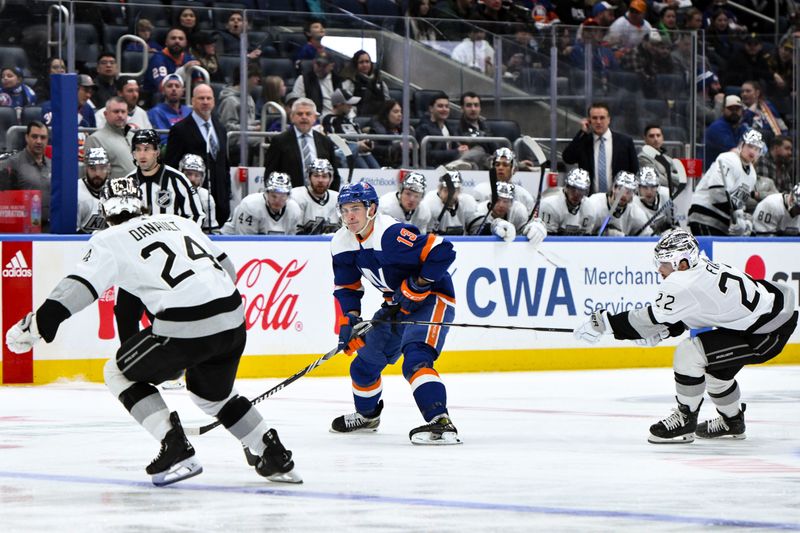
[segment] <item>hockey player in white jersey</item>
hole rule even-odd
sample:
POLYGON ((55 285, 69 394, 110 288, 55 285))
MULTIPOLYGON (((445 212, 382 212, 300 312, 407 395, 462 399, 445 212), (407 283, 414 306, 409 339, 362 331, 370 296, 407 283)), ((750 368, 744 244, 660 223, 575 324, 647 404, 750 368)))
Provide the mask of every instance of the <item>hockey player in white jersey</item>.
POLYGON ((539 209, 539 215, 547 230, 548 234, 572 236, 590 234, 595 226, 598 215, 586 197, 590 189, 591 180, 588 172, 580 168, 574 168, 567 175, 564 182, 563 194, 556 194, 545 197, 541 201, 539 209))
POLYGON ((755 163, 765 148, 761 133, 752 129, 745 133, 737 151, 721 153, 700 180, 692 195, 692 204, 688 212, 689 227, 694 235, 711 235, 719 236, 748 234, 752 229, 752 224, 745 216, 744 212, 746 201, 750 196, 757 180, 755 163))
POLYGON ((243 199, 223 226, 222 233, 226 235, 295 235, 303 213, 297 203, 290 198, 291 188, 291 179, 287 174, 279 172, 272 172, 266 180, 264 191, 248 195, 243 199))
POLYGON ((466 231, 466 224, 474 218, 477 205, 475 199, 468 193, 462 191, 463 180, 459 171, 451 170, 440 177, 437 190, 426 192, 423 202, 432 214, 432 221, 431 232, 442 235, 464 235, 466 231), (447 184, 447 177, 452 185, 452 191, 447 184))
POLYGON ((207 233, 218 234, 220 229, 215 216, 216 204, 213 195, 210 195, 208 189, 202 186, 206 179, 206 167, 204 159, 200 155, 188 153, 181 158, 179 165, 179 169, 187 178, 194 187, 198 195, 199 201, 204 213, 204 218, 203 230, 207 233))
POLYGON ((400 185, 399 191, 387 193, 380 197, 378 211, 391 216, 399 221, 416 226, 421 234, 429 233, 433 223, 433 217, 427 205, 422 202, 426 187, 426 180, 423 174, 412 171, 405 175, 400 185))
MULTIPOLYGON (((502 147, 494 151, 491 163, 495 170, 497 182, 511 182, 518 169, 518 164, 516 155, 510 148, 502 147)), ((528 214, 532 212, 535 202, 532 195, 523 187, 515 182, 516 190, 515 201, 519 203, 527 210, 528 214)), ((491 200, 491 186, 490 181, 485 181, 478 184, 474 190, 473 195, 477 202, 479 203, 491 200)))
POLYGON ((333 190, 329 189, 333 179, 333 167, 327 159, 315 159, 309 167, 307 185, 292 188, 291 198, 298 204, 302 213, 297 233, 303 235, 315 235, 333 233, 337 231, 340 226, 337 204, 338 192, 333 190))
POLYGON ((144 205, 150 214, 173 214, 193 220, 202 226, 204 219, 204 214, 199 197, 195 189, 186 177, 180 171, 165 164, 161 161, 160 150, 160 137, 154 130, 150 129, 136 131, 131 140, 131 144, 134 160, 138 168, 128 176, 135 176, 142 189, 144 205))
POLYGON ((653 234, 659 235, 667 229, 673 227, 673 211, 669 193, 669 188, 660 184, 660 178, 654 167, 644 166, 639 169, 636 175, 638 183, 638 196, 634 197, 633 203, 640 208, 650 222, 649 226, 653 234))
POLYGON ((796 184, 790 193, 774 194, 766 197, 758 203, 753 214, 753 223, 755 236, 798 236, 800 232, 800 184, 796 184))
POLYGON ((106 150, 100 146, 88 150, 84 157, 84 176, 78 183, 78 215, 77 228, 80 233, 91 233, 107 226, 100 205, 100 195, 104 184, 110 173, 110 165, 106 150))
POLYGON ((145 468, 155 485, 164 486, 202 473, 202 467, 185 435, 177 412, 170 412, 156 385, 185 369, 187 385, 192 401, 206 413, 217 418, 254 456, 256 472, 274 481, 300 482, 290 453, 281 443, 275 430, 268 429, 259 412, 234 389, 235 374, 247 340, 242 299, 234 283, 235 269, 230 259, 209 240, 194 222, 171 214, 143 216, 142 193, 135 176, 109 178, 104 188, 101 203, 109 228, 93 234, 83 255, 71 274, 60 281, 41 306, 10 329, 6 336, 6 344, 13 353, 26 353, 41 339, 51 343, 61 324, 90 304, 111 285, 117 285, 142 300, 155 315, 151 326, 134 335, 105 363, 104 376, 107 387, 129 412, 161 445, 160 454, 145 468))
MULTIPOLYGON (((590 205, 592 211, 596 213, 595 226, 592 230, 592 234, 598 234, 607 218, 608 220, 607 227, 603 234, 607 236, 623 236, 630 235, 646 225, 647 217, 641 209, 633 203, 633 197, 638 188, 635 175, 626 171, 619 171, 614 179, 612 190, 593 194, 587 201, 590 205), (616 208, 611 211, 616 203, 616 208)), ((647 227, 640 235, 650 235, 653 231, 647 227)))
POLYGON ((671 415, 651 426, 648 440, 652 443, 689 443, 696 436, 702 438, 731 437, 735 439, 745 439, 744 404, 740 404, 741 393, 735 377, 744 365, 765 363, 779 354, 797 325, 798 313, 795 309, 796 296, 792 288, 783 284, 754 279, 735 268, 700 257, 698 242, 687 230, 678 228, 665 231, 654 249, 655 263, 663 279, 653 305, 613 315, 603 310, 593 313, 588 321, 575 330, 575 338, 591 343, 597 343, 602 335, 614 335, 616 339, 629 339, 648 346, 654 346, 667 337, 681 335, 686 328, 716 328, 680 342, 674 351, 673 364, 678 406, 671 415), (721 416, 698 425, 698 414, 706 390, 721 416))
POLYGON ((468 223, 468 233, 474 235, 495 235, 507 242, 513 242, 518 234, 524 235, 533 244, 537 246, 546 236, 547 232, 545 227, 538 219, 529 221, 526 208, 515 200, 516 187, 513 183, 497 181, 496 186, 496 198, 494 202, 489 201, 481 202, 476 211, 475 218, 468 223))

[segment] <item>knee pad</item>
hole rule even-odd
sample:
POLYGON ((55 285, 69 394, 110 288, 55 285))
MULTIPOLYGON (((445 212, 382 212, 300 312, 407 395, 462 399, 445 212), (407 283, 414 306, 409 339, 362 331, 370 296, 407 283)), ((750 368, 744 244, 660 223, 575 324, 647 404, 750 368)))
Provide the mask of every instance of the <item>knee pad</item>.
POLYGON ((366 360, 359 355, 352 362, 350 366, 350 375, 353 382, 359 385, 365 386, 373 384, 378 380, 385 365, 376 365, 366 360))
POLYGON ((121 394, 135 383, 124 376, 118 367, 115 358, 109 358, 104 366, 104 381, 110 391, 115 397, 119 398, 121 394))
POLYGON ((676 373, 693 377, 703 377, 705 374, 705 369, 707 365, 707 360, 701 342, 697 337, 683 340, 676 347, 673 359, 673 368, 676 373))
POLYGON ((407 381, 421 368, 432 368, 437 355, 436 351, 429 345, 421 342, 414 342, 404 347, 404 358, 402 368, 403 375, 407 381))
MULTIPOLYGON (((202 411, 211 416, 216 417, 229 401, 234 398, 238 397, 238 392, 234 389, 232 389, 228 397, 222 400, 216 401, 208 400, 201 397, 190 391, 189 392, 190 397, 192 400, 202 411)), ((250 403, 245 400, 249 407, 250 403)))

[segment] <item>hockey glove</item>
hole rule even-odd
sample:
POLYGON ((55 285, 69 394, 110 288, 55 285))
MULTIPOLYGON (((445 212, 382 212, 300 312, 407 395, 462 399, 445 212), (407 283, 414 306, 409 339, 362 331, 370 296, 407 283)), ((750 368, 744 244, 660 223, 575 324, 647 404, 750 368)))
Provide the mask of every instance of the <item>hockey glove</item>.
POLYGON ((35 344, 41 339, 38 329, 35 313, 31 312, 27 314, 28 315, 9 329, 6 336, 6 343, 9 350, 17 354, 21 354, 30 351, 35 344))
POLYGON ((355 333, 355 327, 363 321, 361 317, 349 314, 345 314, 340 318, 339 327, 339 336, 338 349, 351 356, 357 350, 365 345, 363 339, 355 333))
POLYGON ((410 314, 421 306, 426 298, 430 295, 430 290, 428 285, 424 286, 420 286, 412 276, 402 282, 401 286, 395 291, 392 302, 400 307, 400 312, 404 314, 410 314))
POLYGON ((605 310, 601 310, 593 313, 587 321, 573 331, 574 339, 583 341, 592 344, 599 342, 601 336, 605 334, 612 334, 613 331, 608 320, 607 314, 605 310))
POLYGON ((390 321, 394 321, 397 315, 400 311, 400 307, 394 303, 384 302, 379 309, 373 316, 373 320, 390 321))
POLYGON ((635 344, 641 346, 652 347, 657 345, 663 340, 669 337, 670 335, 669 329, 665 328, 659 332, 645 338, 639 339, 634 340, 635 344))
POLYGON ((734 217, 736 222, 731 224, 729 228, 729 235, 740 236, 752 234, 752 222, 746 218, 743 210, 738 210, 734 212, 734 217))
POLYGON ((516 237, 516 228, 508 221, 501 219, 494 219, 491 223, 491 229, 492 233, 507 242, 513 241, 516 237))
POLYGON ((534 218, 524 229, 525 235, 531 245, 536 249, 547 236, 547 231, 546 227, 539 218, 534 218))

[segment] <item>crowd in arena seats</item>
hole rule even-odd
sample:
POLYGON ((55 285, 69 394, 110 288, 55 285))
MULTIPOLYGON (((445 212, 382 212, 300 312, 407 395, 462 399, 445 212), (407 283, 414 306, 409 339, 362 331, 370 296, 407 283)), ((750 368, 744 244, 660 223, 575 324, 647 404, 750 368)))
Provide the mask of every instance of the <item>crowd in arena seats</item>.
MULTIPOLYGON (((261 113, 266 102, 285 107, 288 130, 268 141, 265 175, 285 173, 295 189, 308 182, 310 163, 319 158, 332 162, 331 189, 339 188, 338 168, 349 163, 324 134, 394 134, 399 140, 348 140, 356 168, 399 167, 403 158, 401 139, 404 112, 411 116, 411 134, 418 142, 427 136, 441 137, 427 145, 427 167, 446 166, 450 171, 494 169, 500 144, 481 141, 480 137, 506 137, 511 145, 519 136, 520 124, 512 134, 482 113, 481 96, 467 89, 454 96, 429 86, 415 92, 410 109, 403 110, 397 85, 385 78, 376 59, 363 49, 346 58, 321 44, 333 19, 315 15, 304 1, 289 2, 305 13, 248 17, 252 25, 246 29, 241 10, 211 10, 213 2, 194 2, 191 8, 167 1, 147 7, 124 7, 123 1, 82 6, 77 42, 79 124, 98 131, 78 134, 83 153, 89 148, 105 148, 112 175, 134 171, 128 149, 132 131, 150 128, 169 131, 160 134, 166 163, 176 168, 185 148, 176 151, 178 123, 194 119, 197 136, 193 150, 206 157, 213 141, 225 156, 204 161, 216 176, 210 187, 217 206, 217 225, 222 228, 228 216, 223 166, 253 165, 263 138, 249 137, 250 161, 239 161, 239 137, 226 134, 238 130, 281 132, 282 122, 273 108, 261 113), (185 105, 186 92, 199 87, 210 95, 211 121, 194 105, 185 105), (147 45, 129 40, 121 57, 115 55, 116 40, 125 33, 137 34, 147 45), (121 76, 119 72, 137 70, 143 52, 149 55, 148 67, 141 77, 121 76), (247 64, 246 87, 240 87, 240 53, 247 64), (278 32, 276 22, 291 27, 302 26, 302 33, 278 32), (242 125, 239 110, 242 98, 246 100, 247 125, 242 125), (242 52, 240 36, 247 29, 249 48, 242 52), (447 141, 463 135, 476 141, 447 141), (200 84, 207 72, 209 86, 200 84)), ((662 187, 678 187, 674 163, 664 150, 664 141, 687 142, 689 90, 697 90, 697 116, 704 170, 709 170, 720 155, 739 148, 747 131, 760 132, 767 153, 756 162, 758 180, 747 203, 747 211, 772 192, 791 195, 797 179, 793 174, 793 38, 800 20, 789 18, 776 47, 762 22, 735 11, 722 0, 701 1, 603 0, 410 0, 395 8, 412 16, 411 32, 420 43, 453 42, 447 57, 469 69, 491 77, 498 71, 504 81, 537 95, 549 89, 551 36, 556 36, 559 75, 568 78, 568 91, 582 86, 588 52, 597 90, 593 96, 615 120, 609 132, 602 187, 598 187, 598 149, 588 142, 605 136, 585 126, 579 135, 587 144, 579 158, 572 144, 565 149, 563 163, 580 165, 590 176, 589 192, 609 194, 607 208, 613 205, 617 177, 625 171, 636 178, 639 165, 654 169, 662 187), (691 30, 704 30, 706 48, 697 59, 698 71, 691 76, 691 30), (493 35, 503 36, 502 61, 496 66, 493 35), (631 137, 645 144, 637 155, 631 137), (618 164, 624 146, 625 164, 618 164)), ((13 146, 4 138, 8 126, 33 124, 36 119, 51 126, 50 76, 67 70, 61 57, 38 57, 47 47, 22 46, 45 38, 34 26, 10 33, 0 45, 0 146, 33 154, 29 145, 13 146)), ((379 0, 368 0, 350 8, 355 14, 369 14, 379 0)), ((582 117, 583 103, 576 98, 562 106, 582 117)), ((514 154, 514 170, 530 169, 534 164, 514 154)), ((224 7, 263 8, 265 2, 245 1, 224 7)), ((335 10, 339 0, 322 7, 335 10)))

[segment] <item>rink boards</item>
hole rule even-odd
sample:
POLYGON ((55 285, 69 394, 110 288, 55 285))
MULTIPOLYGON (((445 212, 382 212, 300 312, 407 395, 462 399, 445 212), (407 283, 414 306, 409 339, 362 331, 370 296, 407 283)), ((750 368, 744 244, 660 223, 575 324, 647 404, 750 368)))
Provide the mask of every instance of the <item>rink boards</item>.
MULTIPOLYGON (((660 281, 652 261, 653 239, 615 239, 549 238, 537 252, 522 238, 508 244, 493 238, 452 238, 458 257, 451 270, 457 295, 456 323, 572 328, 581 323, 589 313, 602 307, 617 312, 644 306, 654 298, 660 281)), ((338 311, 332 295, 333 283, 328 237, 220 237, 215 240, 237 265, 237 285, 245 305, 248 334, 246 351, 239 370, 240 377, 286 377, 336 345, 335 320, 338 311)), ((644 348, 606 338, 594 348, 576 342, 570 334, 499 329, 451 328, 437 368, 444 372, 456 372, 588 369, 671 366, 672 347, 679 341, 672 338, 656 348, 644 348)), ((38 343, 32 354, 13 355, 3 346, 3 383, 45 383, 63 378, 102 381, 102 365, 119 347, 113 316, 113 293, 108 290, 98 301, 63 323, 53 344, 38 343)), ((0 239, 2 250, 2 334, 31 308, 33 302, 39 304, 82 256, 86 238, 49 236, 5 236, 0 239)), ((800 294, 800 239, 701 239, 701 246, 711 258, 748 271, 753 277, 786 281, 800 294)), ((315 370, 314 375, 346 375, 350 359, 341 354, 315 370)), ((776 363, 800 363, 800 333, 796 333, 776 363)), ((362 312, 367 317, 381 304, 376 289, 366 287, 362 312)))

